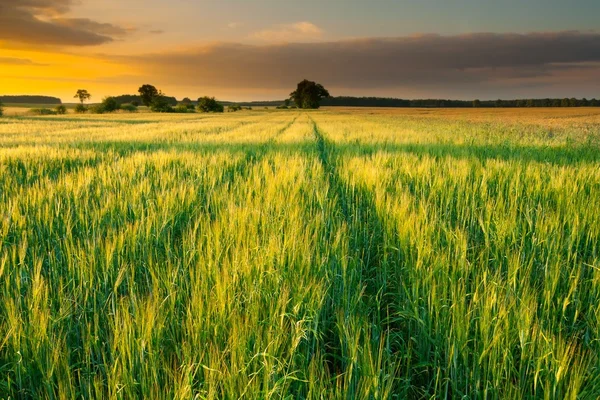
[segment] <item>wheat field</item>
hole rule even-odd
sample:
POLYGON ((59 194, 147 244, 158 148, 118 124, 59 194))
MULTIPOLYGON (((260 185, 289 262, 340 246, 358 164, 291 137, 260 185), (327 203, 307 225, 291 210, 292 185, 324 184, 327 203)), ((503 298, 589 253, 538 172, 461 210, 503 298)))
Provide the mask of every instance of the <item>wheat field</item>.
POLYGON ((592 109, 449 110, 333 109, 314 111, 247 111, 217 115, 104 114, 37 117, 23 115, 0 118, 0 398, 71 399, 79 398, 218 399, 371 399, 486 398, 595 399, 600 397, 600 111, 592 109))

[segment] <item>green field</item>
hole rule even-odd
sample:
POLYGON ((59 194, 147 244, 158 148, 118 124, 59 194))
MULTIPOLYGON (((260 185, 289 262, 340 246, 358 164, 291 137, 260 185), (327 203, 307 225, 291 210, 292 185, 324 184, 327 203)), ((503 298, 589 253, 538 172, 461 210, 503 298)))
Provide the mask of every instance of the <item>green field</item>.
POLYGON ((116 114, 0 117, 0 398, 297 399, 365 399, 494 398, 597 399, 600 395, 600 110, 582 109, 433 110, 329 109, 314 111, 254 111, 213 115, 116 114))

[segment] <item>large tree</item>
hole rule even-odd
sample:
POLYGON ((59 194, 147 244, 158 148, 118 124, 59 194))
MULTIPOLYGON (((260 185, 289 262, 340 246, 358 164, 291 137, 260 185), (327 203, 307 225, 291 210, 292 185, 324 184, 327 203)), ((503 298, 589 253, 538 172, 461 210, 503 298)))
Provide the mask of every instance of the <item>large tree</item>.
POLYGON ((89 100, 91 97, 91 95, 87 90, 83 89, 78 89, 74 98, 78 98, 81 104, 82 106, 84 102, 84 101, 89 100))
POLYGON ((309 109, 317 109, 320 105, 320 101, 324 98, 330 97, 329 93, 322 85, 305 79, 297 85, 297 89, 290 94, 290 98, 295 102, 298 108, 309 109))
POLYGON ((155 98, 162 94, 153 85, 145 84, 138 89, 141 99, 142 103, 146 106, 150 106, 155 98))

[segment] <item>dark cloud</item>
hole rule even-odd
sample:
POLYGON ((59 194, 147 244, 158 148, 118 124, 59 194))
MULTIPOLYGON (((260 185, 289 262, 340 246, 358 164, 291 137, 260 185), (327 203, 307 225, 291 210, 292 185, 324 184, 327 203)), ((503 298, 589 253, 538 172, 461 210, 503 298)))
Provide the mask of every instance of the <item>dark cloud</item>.
POLYGON ((0 65, 8 65, 29 66, 44 66, 48 64, 42 64, 31 61, 33 60, 26 59, 7 57, 0 57, 0 65))
POLYGON ((161 34, 166 33, 162 30, 150 30, 149 33, 154 34, 161 34))
POLYGON ((551 33, 505 34, 479 33, 453 36, 425 35, 395 38, 373 38, 320 43, 297 43, 263 46, 220 43, 181 52, 172 52, 127 58, 142 66, 149 75, 155 76, 168 84, 226 88, 267 89, 290 88, 301 78, 316 79, 329 87, 356 89, 424 88, 428 90, 439 89, 436 93, 460 93, 461 88, 468 93, 485 86, 492 88, 509 84, 520 85, 529 84, 545 86, 557 85, 566 77, 585 79, 598 78, 600 69, 600 33, 562 32, 551 33))
POLYGON ((106 23, 101 23, 85 18, 67 18, 63 17, 73 2, 72 0, 0 0, 0 40, 39 45, 61 45, 82 46, 97 45, 110 42, 116 37, 125 35, 129 30, 118 26, 106 23))

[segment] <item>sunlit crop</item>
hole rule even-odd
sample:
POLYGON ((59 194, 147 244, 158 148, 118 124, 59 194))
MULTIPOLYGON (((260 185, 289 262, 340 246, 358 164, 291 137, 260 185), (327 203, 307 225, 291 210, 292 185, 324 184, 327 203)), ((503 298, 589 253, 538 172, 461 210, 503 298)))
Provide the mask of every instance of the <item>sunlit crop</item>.
POLYGON ((599 398, 600 388, 600 114, 590 109, 548 110, 368 110, 333 109, 316 111, 249 111, 221 114, 130 114, 0 118, 0 398, 162 398, 166 399, 305 398, 367 399, 400 398, 599 398))

